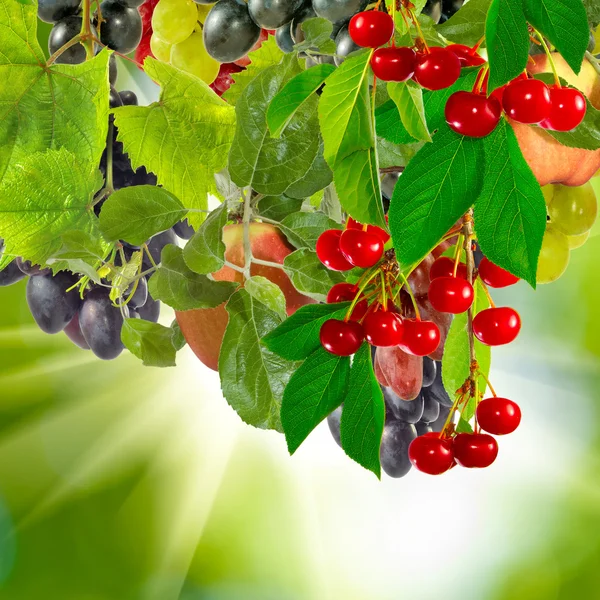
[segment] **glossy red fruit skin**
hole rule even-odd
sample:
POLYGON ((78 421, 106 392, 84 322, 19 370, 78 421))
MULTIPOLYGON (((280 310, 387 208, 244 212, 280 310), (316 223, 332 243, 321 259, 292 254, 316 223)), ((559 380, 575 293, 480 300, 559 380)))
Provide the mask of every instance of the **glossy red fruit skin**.
MULTIPOLYGON (((433 264, 430 271, 430 279, 432 280, 441 277, 453 277, 454 261, 451 257, 439 257, 433 264)), ((459 262, 456 275, 458 278, 467 279, 467 268, 465 263, 459 262)))
POLYGON ((536 124, 548 118, 551 112, 551 100, 550 89, 544 82, 534 79, 530 79, 522 80, 515 80, 508 85, 504 91, 502 102, 504 110, 508 116, 516 121, 527 124, 536 124))
POLYGON ((329 352, 338 356, 349 356, 355 353, 360 347, 364 340, 364 332, 360 324, 354 321, 346 321, 331 319, 323 324, 320 330, 320 340, 323 347, 329 352))
MULTIPOLYGON (((503 100, 504 92, 509 85, 514 82, 522 80, 527 80, 528 78, 527 73, 522 73, 506 85, 500 87, 495 89, 490 95, 495 97, 499 101, 501 105, 503 100)), ((489 77, 489 71, 485 76, 481 91, 483 94, 487 94, 487 85, 489 77)))
MULTIPOLYGON (((329 291, 327 295, 327 303, 334 303, 352 301, 354 300, 359 290, 357 286, 349 283, 342 282, 334 285, 329 291)), ((361 299, 356 304, 350 317, 351 320, 356 321, 360 321, 365 315, 368 309, 368 303, 366 299, 361 299)))
POLYGON ((501 288, 510 286, 516 284, 519 280, 519 278, 502 268, 496 265, 484 257, 480 263, 478 271, 479 276, 484 283, 493 288, 501 288))
MULTIPOLYGON (((373 234, 377 235, 381 239, 384 244, 391 238, 390 233, 382 228, 374 225, 367 225, 366 231, 373 234)), ((363 225, 351 217, 349 217, 346 224, 346 229, 356 229, 363 230, 363 225)))
POLYGON ((511 400, 499 397, 491 397, 480 402, 477 408, 476 415, 477 421, 480 427, 485 431, 491 434, 498 435, 506 435, 515 431, 519 425, 521 420, 521 412, 519 406, 511 400))
POLYGON ((364 268, 372 267, 380 261, 383 255, 384 249, 384 244, 378 235, 361 230, 351 229, 346 229, 341 235, 339 245, 343 257, 351 264, 357 267, 364 268))
POLYGON ((355 43, 362 47, 378 48, 388 43, 392 37, 394 30, 394 22, 388 13, 373 10, 359 13, 353 16, 350 21, 348 29, 350 36, 355 43))
POLYGON ((421 472, 432 475, 439 475, 449 470, 455 464, 452 440, 447 438, 440 438, 438 433, 421 435, 412 441, 409 447, 409 458, 414 467, 421 472))
POLYGON ((551 101, 551 108, 549 117, 540 123, 542 128, 558 131, 571 131, 580 125, 586 114, 587 107, 586 100, 583 94, 574 88, 560 87, 553 87, 550 89, 551 101))
POLYGON ((451 129, 460 134, 468 137, 479 138, 486 137, 498 126, 502 113, 502 108, 499 101, 493 96, 488 97, 484 95, 465 91, 458 91, 451 95, 446 104, 445 111, 445 118, 451 129))
POLYGON ((414 80, 425 89, 434 90, 438 90, 447 88, 454 84, 460 76, 461 66, 459 59, 455 54, 445 48, 431 47, 429 53, 421 53, 417 55, 414 80))
POLYGON ((404 319, 403 323, 404 325, 403 337, 400 346, 404 351, 417 356, 426 356, 431 354, 436 351, 440 343, 441 337, 440 331, 436 324, 431 321, 424 321, 408 319, 404 319))
POLYGON ((363 328, 367 342, 376 347, 386 347, 397 346, 402 342, 403 336, 403 321, 399 315, 390 311, 385 311, 381 309, 373 311, 366 316, 363 322, 363 328))
POLYGON ((461 67, 479 66, 485 64, 486 60, 476 52, 473 52, 473 49, 468 46, 461 44, 452 44, 446 47, 446 48, 455 54, 459 59, 461 67))
POLYGON ((466 280, 456 277, 440 277, 432 280, 429 288, 428 295, 431 304, 436 311, 454 314, 459 314, 468 310, 472 306, 474 295, 474 291, 472 285, 466 280))
POLYGON ((453 445, 454 456, 458 464, 466 468, 485 468, 490 466, 496 459, 498 452, 498 446, 496 440, 488 434, 471 433, 460 433, 454 438, 453 445))
POLYGON ((327 230, 320 235, 316 243, 316 252, 319 259, 325 266, 331 270, 338 271, 344 271, 351 270, 353 266, 344 256, 340 248, 340 240, 342 231, 333 229, 327 230))
POLYGON ((411 48, 405 47, 389 47, 387 48, 378 48, 373 54, 371 61, 371 66, 374 73, 380 80, 386 81, 403 82, 411 78, 414 74, 416 59, 416 54, 411 48))
POLYGON ((477 314, 473 320, 473 331, 476 337, 485 345, 492 346, 504 345, 510 343, 515 340, 519 333, 521 328, 521 320, 519 314, 513 309, 509 307, 495 307, 484 310, 477 314))

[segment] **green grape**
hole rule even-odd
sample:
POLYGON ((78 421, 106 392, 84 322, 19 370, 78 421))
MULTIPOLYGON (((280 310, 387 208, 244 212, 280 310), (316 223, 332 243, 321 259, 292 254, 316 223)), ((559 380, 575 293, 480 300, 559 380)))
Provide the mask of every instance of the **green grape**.
POLYGON ((205 21, 208 14, 213 7, 213 5, 199 4, 197 6, 198 17, 197 17, 199 22, 203 24, 205 21))
POLYGON ((570 249, 575 249, 583 246, 588 239, 590 234, 589 231, 583 234, 575 236, 567 236, 568 243, 570 249))
POLYGON ((170 57, 171 53, 172 45, 165 42, 160 38, 156 35, 154 33, 151 37, 150 46, 152 52, 155 57, 159 60, 166 63, 170 63, 170 57))
POLYGON ((174 45, 171 54, 171 64, 180 69, 196 76, 206 83, 211 84, 216 78, 219 72, 220 67, 220 63, 208 55, 204 44, 202 32, 200 31, 192 34, 189 38, 178 44, 174 45))
POLYGON ((547 225, 538 262, 537 273, 536 279, 538 284, 542 284, 551 283, 561 277, 566 270, 569 262, 570 253, 568 237, 551 225, 547 225))
POLYGON ((160 39, 169 44, 176 44, 182 42, 192 34, 196 26, 198 17, 198 12, 195 3, 191 0, 160 0, 155 9, 152 18, 152 29, 160 39))
POLYGON ((547 206, 549 206, 551 202, 554 195, 555 190, 555 186, 553 184, 549 184, 541 188, 547 206))
POLYGON ((579 187, 571 187, 559 185, 555 186, 554 195, 548 209, 553 225, 568 236, 580 235, 590 230, 594 224, 597 216, 597 200, 593 187, 589 182, 579 187))

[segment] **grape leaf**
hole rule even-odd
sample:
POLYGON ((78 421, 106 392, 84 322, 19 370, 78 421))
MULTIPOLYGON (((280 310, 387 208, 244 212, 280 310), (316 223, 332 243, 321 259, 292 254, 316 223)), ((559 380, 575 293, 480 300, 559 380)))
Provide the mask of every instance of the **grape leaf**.
POLYGON ((226 248, 223 239, 223 229, 228 219, 228 211, 227 202, 223 202, 218 208, 214 210, 186 245, 183 251, 183 256, 187 265, 192 271, 202 274, 214 273, 224 265, 226 248))
POLYGON ((94 59, 79 65, 46 65, 46 59, 37 39, 37 3, 2 2, 0 8, 0 68, 5 83, 0 90, 0 180, 11 165, 21 162, 34 152, 63 148, 73 153, 81 162, 98 164, 105 145, 108 125, 108 52, 100 52, 94 59))
POLYGON ((340 357, 329 353, 321 347, 316 349, 294 373, 285 389, 281 406, 281 421, 286 438, 289 452, 293 454, 315 427, 344 401, 348 383, 350 368, 350 357, 340 357))
POLYGON ((185 263, 181 249, 173 245, 168 245, 162 250, 161 265, 149 281, 149 291, 153 299, 162 301, 176 310, 181 311, 203 308, 213 308, 225 302, 235 290, 238 284, 232 282, 218 281, 211 280, 205 275, 195 273, 190 270, 185 263))
POLYGON ((232 295, 226 306, 229 317, 219 356, 219 369, 222 391, 227 401, 238 414, 243 421, 258 428, 281 430, 281 423, 279 413, 281 399, 293 368, 292 364, 273 353, 260 343, 261 338, 274 329, 282 322, 282 318, 244 289, 240 289, 232 295))
POLYGON ((438 32, 446 38, 454 42, 473 46, 484 36, 485 30, 486 17, 492 0, 471 0, 465 4, 449 19, 437 27, 438 32))
POLYGON ((290 214, 299 211, 303 203, 303 199, 289 198, 284 195, 280 196, 267 196, 259 200, 258 205, 258 211, 260 216, 276 221, 280 221, 290 214))
POLYGON ((383 396, 380 386, 374 374, 371 356, 371 347, 364 343, 354 356, 350 373, 348 391, 344 399, 344 407, 342 412, 340 433, 342 446, 348 456, 380 478, 380 448, 385 418, 385 408, 383 396))
POLYGON ((392 100, 397 106, 402 122, 410 136, 415 139, 430 142, 432 141, 427 125, 425 113, 422 88, 412 81, 405 82, 389 82, 387 86, 389 95, 392 100))
POLYGON ((546 205, 539 185, 522 155, 514 131, 503 119, 494 132, 484 139, 485 157, 485 171, 483 187, 475 203, 474 217, 478 241, 483 252, 491 261, 530 283, 535 289, 537 264, 546 225, 546 205))
POLYGON ((262 276, 253 276, 245 281, 244 288, 254 299, 264 305, 279 316, 283 322, 287 317, 285 296, 279 286, 262 276))
POLYGON ((282 224, 285 228, 291 230, 302 242, 302 247, 308 248, 314 250, 318 238, 326 229, 341 229, 340 225, 321 212, 317 211, 315 212, 296 212, 284 218, 282 224))
MULTIPOLYGON (((135 169, 143 165, 150 171, 156 174, 159 184, 175 195, 182 203, 185 208, 206 210, 208 206, 208 194, 217 192, 214 174, 224 168, 235 131, 235 110, 223 101, 201 80, 164 63, 148 58, 144 64, 146 73, 162 86, 160 100, 146 107, 138 106, 126 106, 115 109, 115 122, 118 128, 118 139, 122 141, 135 169)), ((189 214, 188 221, 196 230, 204 219, 204 214, 198 212, 189 214)))
MULTIPOLYGON (((92 225, 86 231, 82 230, 70 230, 62 235, 62 246, 49 262, 53 265, 63 260, 80 260, 95 268, 107 257, 111 245, 103 238, 96 227, 92 225)), ((64 268, 68 268, 67 264, 64 268)))
POLYGON ((418 262, 436 246, 442 237, 468 209, 473 201, 479 194, 483 182, 484 160, 482 139, 469 138, 456 134, 446 126, 435 135, 431 144, 426 144, 407 166, 395 187, 389 211, 389 223, 398 260, 403 268, 418 262))
POLYGON ((135 356, 141 360, 145 366, 160 367, 171 367, 176 366, 176 349, 173 343, 173 332, 172 328, 140 319, 126 318, 121 333, 121 340, 127 349, 135 356))
POLYGON ((488 93, 505 84, 519 75, 526 67, 529 54, 529 34, 527 22, 523 11, 522 0, 492 0, 487 17, 485 33, 490 68, 488 86, 488 93))
POLYGON ((263 338, 262 342, 273 352, 286 359, 292 361, 304 360, 320 346, 319 332, 324 322, 330 319, 343 319, 350 305, 349 301, 344 303, 324 304, 311 304, 302 307, 289 317, 280 325, 263 338))
POLYGON ((140 246, 148 241, 154 235, 168 229, 186 217, 187 213, 178 199, 164 188, 148 185, 124 187, 114 193, 104 202, 100 216, 100 229, 107 240, 112 241, 123 240, 131 244, 140 246))
POLYGON ((328 292, 333 285, 344 281, 343 275, 337 272, 328 270, 319 260, 316 253, 304 248, 295 251, 284 258, 284 269, 296 289, 302 293, 318 301, 325 301, 328 292))
POLYGON ((523 0, 525 16, 529 22, 551 42, 576 74, 579 74, 589 40, 589 27, 586 10, 581 0, 523 0))
POLYGON ((333 55, 336 51, 336 47, 335 43, 331 38, 333 29, 333 25, 328 19, 316 17, 318 18, 306 19, 301 25, 305 40, 295 45, 294 50, 300 52, 312 51, 321 55, 333 55))
POLYGON ((65 149, 61 149, 31 154, 12 167, 0 185, 0 228, 5 246, 5 254, 0 264, 0 268, 15 256, 20 256, 36 264, 44 264, 48 258, 62 246, 62 237, 67 231, 92 227, 96 219, 92 207, 93 194, 102 186, 102 177, 96 166, 81 161, 76 156, 65 149))
POLYGON ((328 77, 336 68, 330 64, 319 64, 300 73, 287 82, 270 103, 267 113, 267 123, 272 136, 279 137, 298 110, 323 84, 328 77))

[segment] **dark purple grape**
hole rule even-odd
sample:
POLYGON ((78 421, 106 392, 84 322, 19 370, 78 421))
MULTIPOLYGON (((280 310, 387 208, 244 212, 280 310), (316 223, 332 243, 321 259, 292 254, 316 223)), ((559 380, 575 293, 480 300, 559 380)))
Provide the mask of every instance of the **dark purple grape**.
POLYGON ((380 449, 380 459, 382 468, 387 475, 391 477, 398 478, 405 476, 411 469, 412 466, 408 456, 408 449, 410 444, 417 436, 417 432, 414 425, 398 421, 392 421, 385 424, 380 449))
POLYGON ((327 418, 327 422, 332 436, 338 445, 341 447, 341 438, 340 429, 341 417, 343 408, 344 407, 340 406, 330 414, 327 418))
POLYGON ((415 426, 418 436, 424 435, 428 433, 431 433, 433 430, 429 423, 420 422, 416 424, 415 425, 415 426))
POLYGON ((54 23, 68 16, 74 15, 79 10, 80 4, 80 0, 38 0, 38 17, 43 21, 49 23, 54 23))
POLYGON ((442 380, 442 362, 436 362, 436 373, 434 382, 428 387, 423 390, 424 395, 427 396, 436 401, 443 406, 452 407, 453 401, 448 395, 444 387, 442 380))
POLYGON ((347 56, 351 53, 361 49, 352 39, 348 31, 348 27, 344 25, 340 30, 337 35, 335 40, 336 46, 335 64, 338 66, 342 64, 347 56))
POLYGON ((434 432, 441 432, 445 424, 449 414, 450 410, 449 408, 444 406, 440 406, 440 413, 438 417, 434 422, 430 423, 430 426, 434 432))
POLYGON ((148 297, 146 303, 142 306, 136 309, 136 311, 139 315, 141 319, 152 322, 157 323, 160 315, 161 304, 160 301, 153 299, 148 292, 148 297))
POLYGON ((382 386, 382 390, 386 404, 395 418, 408 423, 416 423, 422 418, 424 407, 423 397, 421 394, 415 399, 411 401, 405 401, 395 394, 391 388, 382 386))
MULTIPOLYGON (((162 249, 168 244, 172 244, 176 245, 177 241, 174 233, 172 230, 168 230, 153 237, 148 243, 148 250, 157 265, 161 260, 162 249)), ((143 265, 143 270, 149 270, 152 266, 145 252, 144 254, 143 265)))
POLYGON ((436 421, 439 416, 440 412, 440 404, 429 395, 421 394, 424 398, 424 407, 423 414, 421 420, 426 423, 431 423, 436 421))
POLYGON ((27 284, 26 297, 31 313, 41 330, 49 334, 55 334, 65 329, 68 323, 72 320, 80 306, 81 301, 77 290, 66 291, 78 282, 78 277, 71 273, 61 272, 56 275, 42 275, 30 278, 27 284))
POLYGON ((3 269, 0 272, 0 287, 6 287, 14 284, 21 280, 26 276, 16 263, 16 261, 13 261, 3 269))
POLYGON ((121 4, 126 7, 131 8, 137 8, 143 4, 145 0, 115 0, 120 4, 121 4))
MULTIPOLYGON (((129 306, 134 309, 144 306, 148 298, 148 287, 146 279, 143 276, 139 281, 136 289, 128 305, 129 306)), ((125 297, 128 298, 130 292, 129 290, 125 297)))
POLYGON ((435 380, 437 369, 435 361, 434 361, 428 357, 423 357, 423 378, 422 387, 425 388, 431 386, 435 380))
MULTIPOLYGON (((82 16, 69 16, 62 19, 55 24, 50 33, 48 40, 48 47, 50 55, 52 55, 73 38, 80 33, 82 26, 82 16)), ((59 64, 79 64, 85 62, 86 58, 86 52, 85 48, 81 43, 77 43, 66 50, 54 61, 59 64)))
POLYGON ((422 13, 430 17, 436 24, 440 21, 442 14, 442 0, 427 0, 424 8, 423 9, 422 13))
POLYGON ((123 106, 138 106, 138 100, 137 96, 133 91, 129 90, 125 90, 119 93, 119 95, 123 106))
POLYGON ((120 95, 116 90, 115 88, 111 86, 110 90, 109 99, 109 104, 110 108, 115 108, 123 106, 123 103, 120 95))
POLYGON ((109 82, 111 86, 114 86, 116 83, 118 75, 118 68, 115 54, 111 54, 109 61, 109 82))
POLYGON ((193 236, 195 232, 193 228, 191 227, 186 218, 186 220, 180 222, 173 226, 173 230, 176 235, 180 238, 184 240, 189 240, 193 236))
POLYGON ((356 13, 362 11, 369 4, 368 0, 312 0, 312 6, 317 16, 327 19, 332 22, 336 22, 349 19, 356 13))
POLYGON ((275 39, 276 43, 280 50, 285 53, 289 53, 293 52, 294 42, 291 36, 291 24, 287 23, 276 30, 275 39))
POLYGON ((111 49, 123 54, 128 54, 136 49, 142 37, 142 20, 137 8, 129 8, 117 2, 110 0, 106 0, 100 4, 103 21, 100 30, 100 41, 111 49))
POLYGON ((73 318, 67 325, 64 330, 65 333, 70 340, 81 349, 89 350, 90 348, 85 339, 81 330, 79 320, 79 316, 77 313, 73 318))
POLYGON ((291 21, 295 14, 302 6, 304 0, 248 0, 248 9, 251 17, 256 24, 262 28, 271 30, 276 29, 291 21))

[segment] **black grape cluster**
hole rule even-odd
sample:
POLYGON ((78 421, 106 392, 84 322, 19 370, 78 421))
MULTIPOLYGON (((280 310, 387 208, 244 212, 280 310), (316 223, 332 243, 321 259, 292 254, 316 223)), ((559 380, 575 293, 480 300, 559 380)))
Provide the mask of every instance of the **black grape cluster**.
MULTIPOLYGON (((452 406, 452 401, 446 392, 442 382, 441 362, 424 357, 423 362, 423 380, 421 392, 415 400, 407 401, 402 399, 389 387, 381 386, 385 402, 386 413, 385 422, 380 449, 380 460, 383 471, 389 476, 395 478, 404 477, 412 468, 408 455, 408 449, 411 442, 419 436, 432 432, 440 432, 443 428, 452 406)), ((341 446, 340 427, 343 405, 328 416, 328 424, 333 438, 341 446)))

